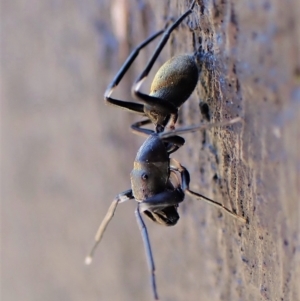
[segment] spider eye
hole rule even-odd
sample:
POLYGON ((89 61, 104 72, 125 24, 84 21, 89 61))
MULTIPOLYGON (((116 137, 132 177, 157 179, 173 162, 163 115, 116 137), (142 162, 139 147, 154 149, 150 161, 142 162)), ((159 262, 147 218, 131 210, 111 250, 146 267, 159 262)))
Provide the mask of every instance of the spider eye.
POLYGON ((144 173, 141 175, 142 180, 146 181, 149 177, 148 174, 144 173))

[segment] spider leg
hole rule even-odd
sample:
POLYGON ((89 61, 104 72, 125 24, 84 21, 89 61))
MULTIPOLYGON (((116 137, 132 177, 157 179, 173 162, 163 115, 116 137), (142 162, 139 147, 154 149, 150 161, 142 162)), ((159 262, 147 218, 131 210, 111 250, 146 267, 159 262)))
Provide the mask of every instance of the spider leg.
POLYGON ((191 132, 195 132, 200 130, 209 129, 215 127, 221 127, 230 125, 236 123, 241 122, 244 120, 240 117, 237 117, 230 120, 221 122, 211 123, 207 123, 193 126, 189 126, 176 129, 171 131, 167 131, 159 133, 159 135, 160 139, 164 140, 167 138, 169 138, 179 134, 183 134, 191 132))
POLYGON ((148 211, 147 216, 153 220, 164 225, 174 225, 179 218, 176 208, 179 203, 183 201, 184 197, 184 192, 180 189, 175 189, 169 192, 168 190, 149 198, 139 203, 135 211, 136 218, 141 232, 146 254, 148 265, 151 275, 151 283, 154 297, 158 301, 158 297, 155 278, 155 266, 148 233, 146 226, 141 215, 141 211, 143 212, 148 211), (150 212, 153 214, 149 216, 150 212))
POLYGON ((163 138, 162 141, 166 144, 166 148, 167 152, 169 155, 174 152, 178 150, 180 147, 184 145, 185 141, 185 139, 180 136, 174 135, 175 136, 166 137, 168 138, 163 138))
POLYGON ((121 202, 123 202, 134 198, 132 192, 132 190, 130 189, 119 194, 115 197, 106 214, 104 218, 99 227, 95 236, 95 242, 90 252, 86 258, 85 259, 85 263, 89 265, 92 261, 94 253, 97 247, 100 242, 107 227, 115 212, 117 205, 121 202))
POLYGON ((188 15, 192 13, 194 6, 196 1, 193 1, 189 9, 181 16, 171 25, 163 32, 163 35, 152 56, 148 62, 147 65, 136 81, 134 91, 137 93, 142 81, 147 77, 155 62, 157 58, 167 42, 172 32, 188 15))
MULTIPOLYGON (((182 146, 183 146, 185 142, 184 138, 175 135, 175 136, 168 137, 166 138, 162 138, 163 142, 166 143, 166 147, 168 154, 170 154, 176 151, 182 146)), ((150 119, 146 119, 146 120, 139 121, 131 125, 132 132, 136 134, 149 137, 148 136, 156 132, 153 132, 155 131, 146 128, 142 128, 142 126, 152 123, 150 119)))
POLYGON ((152 68, 159 55, 167 42, 172 32, 188 15, 192 13, 196 1, 193 1, 189 9, 164 31, 163 35, 155 50, 147 64, 144 70, 137 79, 133 87, 133 93, 136 98, 148 105, 159 111, 168 113, 172 115, 171 119, 173 123, 176 122, 178 109, 174 105, 163 99, 145 94, 140 92, 139 90, 143 82, 148 75, 152 68))
MULTIPOLYGON (((174 135, 174 136, 167 137, 165 138, 161 138, 162 140, 166 145, 166 149, 169 155, 174 152, 178 150, 180 147, 184 145, 185 141, 182 137, 174 135)), ((136 134, 148 137, 149 136, 154 133, 156 133, 154 131, 146 128, 142 128, 142 126, 152 123, 150 119, 145 119, 147 120, 140 121, 135 123, 131 125, 132 132, 136 134)))
POLYGON ((146 119, 141 121, 136 122, 131 125, 131 129, 133 133, 145 136, 148 136, 154 133, 154 131, 149 129, 143 128, 142 127, 142 126, 147 125, 152 123, 150 119, 146 119))
POLYGON ((231 210, 227 208, 222 204, 206 197, 189 189, 190 176, 188 170, 177 161, 174 158, 170 159, 170 168, 179 172, 180 172, 182 181, 181 185, 184 192, 194 197, 199 200, 203 200, 210 204, 214 205, 218 208, 223 210, 230 215, 236 218, 240 221, 245 223, 248 221, 243 217, 238 215, 234 212, 231 210))
POLYGON ((114 89, 119 83, 134 61, 138 55, 140 50, 143 48, 164 32, 164 30, 161 30, 151 36, 139 45, 133 50, 120 69, 117 74, 107 88, 105 92, 104 97, 107 103, 123 108, 136 113, 142 114, 144 115, 143 105, 137 103, 124 101, 115 99, 110 97, 114 89))
POLYGON ((154 296, 155 300, 158 300, 158 295, 156 286, 155 271, 155 267, 151 246, 147 229, 140 212, 139 203, 135 211, 136 218, 141 232, 144 245, 149 269, 151 274, 151 283, 154 296))

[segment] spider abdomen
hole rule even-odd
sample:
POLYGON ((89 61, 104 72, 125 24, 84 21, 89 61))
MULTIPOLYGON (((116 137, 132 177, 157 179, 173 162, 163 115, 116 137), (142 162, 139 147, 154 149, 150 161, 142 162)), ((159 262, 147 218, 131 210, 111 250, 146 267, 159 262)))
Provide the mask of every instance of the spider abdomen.
POLYGON ((150 95, 169 101, 177 107, 180 107, 188 98, 194 90, 197 84, 198 80, 199 72, 195 59, 194 55, 188 54, 184 54, 173 57, 161 66, 154 78, 151 87, 150 91, 150 95))

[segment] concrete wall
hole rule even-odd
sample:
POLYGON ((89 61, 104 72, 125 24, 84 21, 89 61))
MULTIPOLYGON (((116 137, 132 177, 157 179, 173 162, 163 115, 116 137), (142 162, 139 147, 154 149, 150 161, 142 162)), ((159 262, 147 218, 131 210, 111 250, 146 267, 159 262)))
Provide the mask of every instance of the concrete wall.
MULTIPOLYGON (((165 22, 180 15, 190 5, 185 1, 123 0, 81 1, 4 1, 1 12, 1 91, 1 299, 8 301, 63 300, 152 300, 152 295, 142 242, 134 216, 135 202, 120 205, 91 266, 84 266, 83 261, 92 243, 94 234, 111 201, 116 194, 130 187, 129 175, 136 152, 144 139, 130 133, 129 125, 140 118, 116 108, 105 106, 103 99, 104 90, 132 48, 154 31, 164 27, 165 22)), ((300 138, 299 128, 300 108, 300 1, 211 1, 199 0, 192 14, 172 36, 155 68, 173 55, 186 52, 195 52, 201 46, 206 54, 201 77, 196 91, 180 111, 179 124, 197 124, 208 119, 212 122, 239 116, 244 118, 244 124, 187 135, 185 146, 173 155, 191 172, 191 188, 226 205, 250 219, 247 226, 208 205, 188 198, 180 207, 181 219, 176 227, 166 228, 147 222, 157 269, 158 292, 162 300, 300 300, 300 240, 299 236, 300 138)), ((152 45, 143 52, 114 95, 130 100, 130 87, 153 49, 152 45)), ((143 86, 146 91, 150 81, 143 86)))

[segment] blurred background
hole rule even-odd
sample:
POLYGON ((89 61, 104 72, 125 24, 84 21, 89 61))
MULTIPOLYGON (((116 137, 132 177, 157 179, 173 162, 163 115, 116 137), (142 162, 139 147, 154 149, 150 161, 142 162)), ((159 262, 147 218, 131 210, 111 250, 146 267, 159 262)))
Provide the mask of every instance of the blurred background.
MULTIPOLYGON (((114 107, 106 106, 103 99, 105 89, 133 47, 187 9, 189 1, 95 0, 2 1, 1 6, 1 301, 70 300, 152 300, 152 294, 142 241, 134 216, 135 202, 120 204, 90 267, 84 265, 84 259, 93 243, 95 233, 114 196, 130 187, 129 176, 136 153, 144 139, 130 133, 129 125, 140 118, 114 107)), ((241 225, 206 205, 188 200, 181 207, 182 220, 173 228, 165 228, 148 223, 156 263, 158 290, 162 300, 300 300, 298 284, 300 260, 299 225, 299 117, 300 94, 299 23, 299 3, 289 1, 294 9, 286 10, 281 2, 235 1, 198 1, 194 12, 173 35, 157 63, 156 67, 174 54, 197 51, 200 45, 215 56, 210 67, 204 66, 202 78, 190 102, 183 107, 179 123, 196 124, 205 119, 201 114, 201 105, 208 103, 211 115, 220 119, 238 115, 245 116, 245 130, 238 128, 235 132, 216 130, 209 134, 196 134, 176 156, 191 170, 193 189, 228 205, 250 218, 250 226, 241 225)), ((130 87, 155 47, 155 43, 142 51, 138 59, 114 93, 114 97, 131 100, 130 87)), ((148 80, 142 88, 146 92, 150 84, 148 80)))

